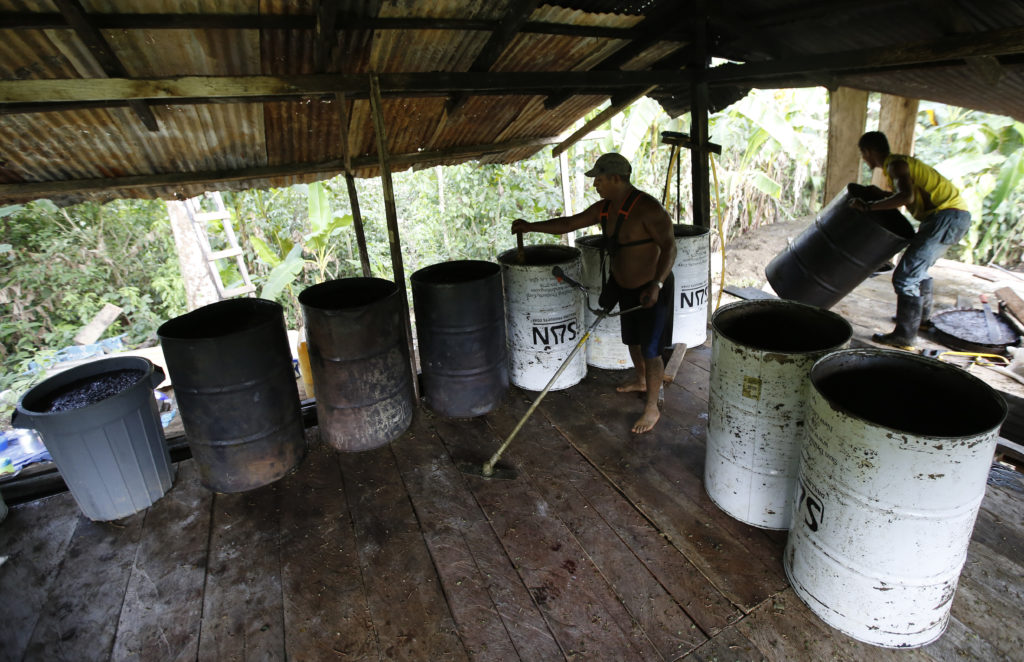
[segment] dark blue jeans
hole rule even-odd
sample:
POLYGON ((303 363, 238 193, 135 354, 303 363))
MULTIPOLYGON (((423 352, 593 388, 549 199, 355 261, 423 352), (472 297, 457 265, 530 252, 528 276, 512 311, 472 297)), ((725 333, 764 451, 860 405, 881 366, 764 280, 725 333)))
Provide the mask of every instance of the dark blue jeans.
POLYGON ((919 283, 927 277, 927 271, 947 250, 951 245, 955 245, 966 233, 971 222, 971 215, 967 211, 954 209, 936 211, 920 223, 919 228, 899 262, 892 277, 895 293, 915 297, 920 295, 919 283))

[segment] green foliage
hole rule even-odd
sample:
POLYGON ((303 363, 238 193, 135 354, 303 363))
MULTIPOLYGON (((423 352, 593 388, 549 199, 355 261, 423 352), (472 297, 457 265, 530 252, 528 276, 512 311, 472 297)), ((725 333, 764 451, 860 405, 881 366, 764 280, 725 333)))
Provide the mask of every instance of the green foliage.
POLYGON ((1024 243, 1021 239, 1021 232, 1024 228, 1024 124, 1007 117, 937 104, 922 102, 915 139, 915 155, 932 165, 958 187, 972 215, 972 225, 966 237, 951 255, 965 261, 984 264, 994 262, 1009 266, 1019 265, 1024 259, 1024 243))
POLYGON ((40 365, 49 365, 57 351, 72 344, 75 333, 92 319, 107 302, 121 307, 124 312, 104 333, 104 337, 124 336, 125 345, 138 346, 154 343, 156 328, 165 320, 185 312, 185 297, 165 205, 159 201, 122 200, 103 205, 88 203, 61 209, 46 199, 0 209, 5 250, 0 251, 0 264, 4 266, 0 281, 0 354, 4 368, 0 377, 0 420, 6 422, 19 395, 46 376, 40 365))

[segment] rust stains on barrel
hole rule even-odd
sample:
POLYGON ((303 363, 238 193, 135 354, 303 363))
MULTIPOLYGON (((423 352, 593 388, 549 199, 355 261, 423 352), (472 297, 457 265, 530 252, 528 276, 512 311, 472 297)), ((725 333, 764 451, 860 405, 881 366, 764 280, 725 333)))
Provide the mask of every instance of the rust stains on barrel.
POLYGON ((913 226, 896 210, 861 212, 849 207, 848 202, 853 196, 869 200, 878 198, 874 190, 851 183, 826 206, 811 225, 769 263, 765 270, 768 281, 780 297, 828 309, 837 303, 907 244, 914 234, 913 226))
POLYGON ((498 407, 507 390, 509 382, 501 271, 498 264, 480 260, 462 260, 435 264, 415 272, 411 278, 425 404, 436 413, 453 418, 465 418, 483 415, 498 407))
POLYGON ((317 412, 321 438, 337 450, 352 451, 369 450, 386 444, 400 436, 412 422, 414 396, 401 297, 405 294, 392 282, 384 279, 359 277, 333 280, 307 288, 298 296, 305 320, 311 367, 317 399, 317 412))
POLYGON ((225 300, 205 306, 166 322, 157 330, 193 458, 197 461, 203 486, 224 493, 240 492, 262 486, 283 477, 300 462, 306 449, 299 399, 282 307, 274 302, 256 298, 225 300))

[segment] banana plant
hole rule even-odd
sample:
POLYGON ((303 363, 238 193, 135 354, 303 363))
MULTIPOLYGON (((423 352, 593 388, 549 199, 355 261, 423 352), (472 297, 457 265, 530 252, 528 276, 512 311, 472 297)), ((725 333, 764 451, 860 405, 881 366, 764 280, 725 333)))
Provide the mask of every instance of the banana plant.
POLYGON ((316 271, 318 283, 328 279, 330 262, 334 260, 332 239, 352 223, 352 215, 332 211, 326 189, 318 182, 307 186, 308 213, 310 231, 303 236, 303 243, 293 243, 286 238, 277 238, 284 254, 277 254, 261 238, 253 236, 251 240, 259 258, 272 268, 260 293, 261 298, 274 300, 286 289, 290 288, 308 264, 316 271), (303 255, 308 252, 313 257, 307 258, 303 255))

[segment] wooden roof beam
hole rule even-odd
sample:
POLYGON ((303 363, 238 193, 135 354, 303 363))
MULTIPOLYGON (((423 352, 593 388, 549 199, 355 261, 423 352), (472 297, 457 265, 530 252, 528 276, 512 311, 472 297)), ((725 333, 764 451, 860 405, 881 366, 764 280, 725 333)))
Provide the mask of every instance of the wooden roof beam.
MULTIPOLYGON (((236 30, 316 30, 317 17, 313 15, 235 14, 111 14, 91 14, 92 24, 99 29, 122 30, 219 29, 236 30)), ((500 29, 500 21, 468 19, 369 17, 339 13, 336 17, 337 30, 441 30, 464 31, 496 31, 500 29)), ((532 21, 526 21, 520 28, 519 32, 570 36, 630 40, 641 35, 635 27, 625 28, 532 21)), ((0 12, 0 29, 67 29, 71 27, 63 16, 57 13, 0 12)), ((674 40, 684 35, 671 35, 674 40)))
MULTIPOLYGON (((539 0, 516 0, 510 4, 505 17, 499 24, 499 28, 492 33, 489 39, 470 67, 468 71, 479 72, 489 71, 525 23, 536 7, 539 0)), ((462 108, 470 96, 464 92, 452 98, 448 104, 448 117, 452 116, 462 108)))
MULTIPOLYGON (((265 101, 278 97, 330 95, 343 92, 347 98, 368 98, 369 90, 366 75, 328 74, 306 74, 285 76, 190 76, 159 78, 32 79, 0 81, 0 104, 25 104, 145 100, 156 103, 168 103, 186 98, 258 98, 265 101)), ((585 89, 590 94, 608 94, 618 89, 678 82, 678 71, 650 70, 646 71, 516 72, 459 72, 381 73, 380 80, 382 95, 399 97, 447 96, 460 92, 488 95, 544 94, 566 87, 585 89)))
MULTIPOLYGON (((53 0, 67 22, 86 46, 101 69, 109 76, 117 78, 123 78, 128 77, 128 73, 99 30, 92 23, 78 0, 53 0)), ((155 115, 145 102, 139 101, 132 101, 128 104, 148 130, 153 132, 160 131, 155 115)))
POLYGON ((552 152, 552 157, 557 157, 571 146, 602 125, 637 100, 653 90, 655 86, 651 86, 635 94, 631 97, 612 104, 555 147, 552 152))
MULTIPOLYGON (((675 33, 684 22, 683 18, 670 23, 670 30, 663 30, 666 18, 660 11, 657 15, 647 17, 636 26, 641 35, 613 53, 607 58, 591 69, 591 71, 616 71, 649 48, 661 41, 667 40, 666 33, 675 33)), ((551 110, 557 107, 575 94, 579 94, 580 90, 565 90, 560 93, 547 97, 544 102, 545 109, 551 110)), ((687 15, 685 22, 691 20, 687 15)))
POLYGON ((339 0, 315 0, 314 54, 314 70, 318 72, 326 71, 328 65, 331 61, 333 53, 333 48, 337 38, 337 19, 339 11, 339 0))
POLYGON ((839 73, 857 71, 874 71, 896 68, 904 69, 941 63, 956 64, 973 57, 987 57, 1013 56, 1024 54, 1024 26, 977 33, 946 36, 940 40, 899 46, 807 55, 770 61, 722 65, 708 70, 707 76, 709 84, 742 84, 756 86, 762 83, 771 83, 772 79, 803 75, 839 73))
MULTIPOLYGON (((139 175, 110 178, 0 184, 0 200, 29 200, 49 196, 88 191, 115 190, 219 183, 301 175, 311 173, 331 175, 343 172, 346 166, 345 158, 315 163, 298 163, 227 170, 139 175)), ((505 142, 459 146, 439 150, 390 155, 390 165, 395 166, 436 165, 455 159, 467 159, 532 147, 541 147, 559 142, 557 137, 534 137, 509 140, 505 142)), ((376 155, 351 158, 351 168, 355 170, 378 166, 379 161, 376 155)))

